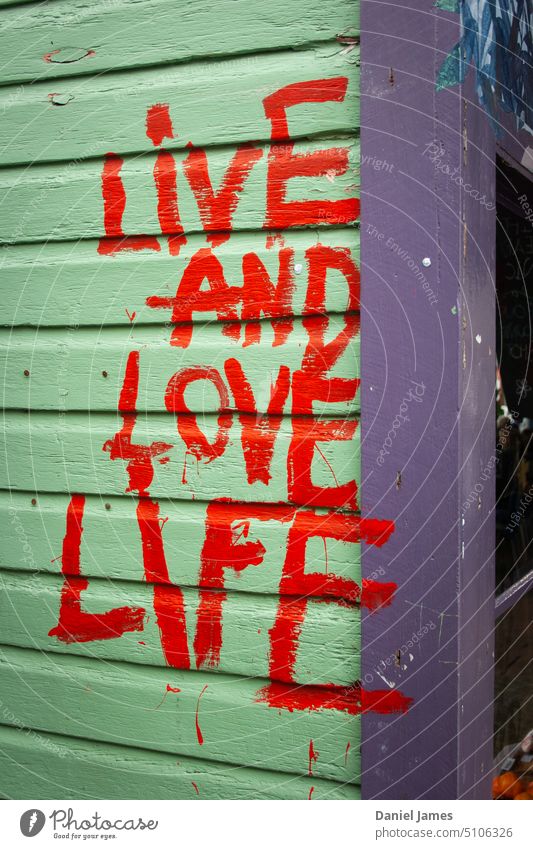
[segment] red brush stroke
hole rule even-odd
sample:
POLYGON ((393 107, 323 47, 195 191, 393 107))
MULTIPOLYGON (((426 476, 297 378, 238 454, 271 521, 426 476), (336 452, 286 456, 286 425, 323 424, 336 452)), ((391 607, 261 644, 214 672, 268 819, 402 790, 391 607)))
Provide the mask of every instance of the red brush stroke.
POLYGON ((182 246, 187 243, 180 217, 178 203, 177 180, 177 172, 175 160, 171 153, 161 150, 158 154, 154 166, 153 173, 158 199, 157 211, 161 232, 166 235, 171 235, 172 239, 169 243, 170 252, 174 255, 178 254, 182 246))
POLYGON ((141 537, 145 577, 147 581, 154 584, 154 610, 160 634, 162 648, 167 664, 177 668, 190 668, 190 662, 183 595, 179 587, 171 585, 162 538, 163 522, 159 513, 159 505, 149 497, 149 490, 154 474, 153 458, 170 450, 172 445, 160 442, 154 442, 148 445, 133 443, 132 436, 137 417, 136 410, 139 384, 140 356, 138 351, 131 351, 128 357, 117 410, 122 413, 123 425, 113 438, 104 443, 103 450, 109 452, 111 460, 120 459, 127 461, 126 469, 128 477, 127 492, 136 492, 141 497, 137 505, 137 519, 141 537))
POLYGON ((120 395, 118 409, 122 414, 123 423, 122 427, 111 440, 107 440, 103 446, 103 450, 109 452, 111 460, 121 459, 127 461, 126 469, 129 480, 126 492, 136 491, 139 495, 148 495, 148 488, 152 482, 154 474, 153 458, 170 450, 173 446, 167 443, 159 442, 153 442, 147 445, 137 444, 131 440, 137 417, 136 408, 139 379, 139 351, 132 351, 128 356, 122 389, 120 395))
POLYGON ((232 414, 228 412, 229 404, 229 394, 219 372, 214 368, 199 365, 184 368, 171 377, 168 383, 165 394, 165 406, 168 411, 177 414, 186 411, 187 415, 177 415, 177 429, 186 446, 186 452, 207 463, 211 462, 224 453, 229 439, 229 433, 233 420, 232 414), (198 425, 197 416, 190 411, 185 402, 185 391, 190 384, 200 380, 210 381, 218 393, 219 399, 218 431, 211 444, 198 425))
POLYGON ((121 637, 125 632, 142 631, 144 627, 145 608, 131 607, 125 606, 107 611, 101 614, 86 613, 81 608, 81 593, 89 587, 88 579, 81 577, 80 554, 83 527, 82 523, 85 505, 85 497, 81 495, 73 495, 67 508, 66 521, 66 531, 63 542, 62 571, 66 576, 61 593, 58 623, 47 635, 68 644, 121 637))
MULTIPOLYGON (((280 319, 291 314, 294 289, 294 249, 282 247, 278 254, 279 267, 277 283, 273 283, 264 264, 255 252, 247 252, 242 259, 243 286, 241 293, 242 303, 241 320, 246 321, 259 318, 263 315, 268 318, 278 318, 272 324, 274 331, 273 346, 279 346, 285 343, 293 328, 293 318, 280 319)), ((256 321, 246 326, 243 346, 259 343, 261 338, 261 324, 256 321)))
POLYGON ((101 177, 104 208, 104 227, 105 237, 100 239, 97 251, 103 255, 112 255, 124 250, 140 250, 147 249, 159 251, 160 247, 157 237, 144 235, 134 236, 125 236, 122 227, 122 221, 126 204, 126 194, 120 173, 124 162, 122 158, 112 153, 108 153, 105 158, 101 177))
POLYGON ((323 507, 341 507, 353 510, 358 510, 357 493, 357 485, 355 480, 337 486, 318 486, 313 483, 311 473, 314 452, 318 442, 344 441, 353 440, 358 424, 357 420, 334 419, 326 421, 313 417, 308 419, 292 418, 293 434, 287 455, 288 495, 291 502, 323 507))
POLYGON ((147 497, 139 500, 137 506, 137 519, 141 536, 144 569, 146 581, 153 584, 153 601, 156 620, 160 633, 161 645, 165 659, 169 666, 185 669, 191 668, 188 644, 184 599, 180 588, 171 584, 165 555, 159 511, 159 504, 147 497))
POLYGON ((333 148, 301 155, 294 155, 287 120, 287 109, 298 104, 312 102, 342 102, 345 98, 348 81, 346 77, 331 78, 294 83, 286 86, 266 97, 263 101, 265 115, 272 123, 271 142, 287 141, 282 145, 272 143, 268 159, 267 188, 267 208, 265 226, 272 229, 282 229, 286 227, 311 225, 321 223, 343 224, 353 222, 359 214, 359 201, 354 198, 339 200, 318 200, 286 201, 287 182, 294 177, 314 177, 328 175, 341 175, 349 168, 348 150, 344 148, 333 148))
POLYGON ((200 793, 197 784, 193 781, 192 780, 192 785, 194 788, 197 795, 200 796, 200 793))
POLYGON ((186 266, 175 295, 171 296, 154 295, 147 298, 146 303, 152 309, 172 309, 171 321, 175 325, 171 337, 171 345, 186 348, 191 342, 193 330, 193 317, 195 313, 215 312, 218 320, 226 323, 222 332, 235 341, 239 341, 241 329, 238 323, 240 319, 247 323, 244 329, 244 346, 259 343, 261 338, 261 325, 258 320, 263 316, 271 320, 274 333, 273 346, 284 344, 293 328, 292 299, 294 290, 293 249, 285 248, 279 251, 277 280, 273 281, 259 257, 253 252, 246 253, 242 259, 243 286, 228 285, 220 259, 216 257, 211 248, 201 248, 195 253, 186 266))
MULTIPOLYGON (((192 321, 194 312, 216 312, 218 320, 234 322, 238 321, 237 305, 239 298, 239 289, 228 285, 225 279, 223 266, 210 248, 202 248, 196 252, 189 262, 183 274, 175 296, 151 296, 146 299, 146 306, 157 309, 173 309, 171 321, 179 326, 174 327, 171 338, 171 344, 185 349, 191 342, 193 330, 192 321), (209 288, 206 292, 201 288, 206 280, 209 288)), ((239 326, 231 332, 234 338, 239 339, 239 326)))
POLYGON ((279 505, 233 503, 225 499, 211 501, 206 508, 206 526, 199 577, 200 595, 194 644, 197 667, 215 668, 219 665, 222 640, 222 613, 226 595, 224 589, 225 571, 229 569, 239 572, 251 566, 260 566, 267 550, 260 539, 247 539, 251 521, 290 523, 286 556, 278 592, 283 598, 271 635, 272 643, 271 674, 291 681, 298 645, 299 633, 309 598, 332 599, 341 604, 361 603, 373 610, 391 598, 396 585, 373 583, 363 592, 355 581, 330 573, 306 573, 306 544, 311 537, 357 543, 364 539, 371 544, 378 539, 383 543, 394 530, 394 523, 383 520, 364 520, 357 516, 333 512, 320 514, 313 510, 279 505), (219 590, 211 594, 207 590, 219 590))
POLYGON ((263 151, 248 142, 238 147, 222 179, 219 190, 215 193, 209 174, 208 160, 204 151, 189 144, 190 151, 183 163, 184 172, 196 199, 203 228, 214 247, 228 240, 232 226, 232 218, 245 182, 254 166, 263 155, 263 151), (228 231, 214 233, 208 231, 228 231))
POLYGON ((199 723, 199 712, 200 700, 202 696, 208 687, 207 683, 203 688, 201 692, 198 697, 195 716, 195 724, 197 736, 198 741, 199 745, 203 745, 204 740, 199 723))
POLYGON ((270 468, 276 439, 282 420, 282 413, 290 391, 290 369, 286 366, 280 366, 276 382, 270 389, 270 397, 265 414, 259 416, 253 392, 240 363, 237 359, 228 359, 224 365, 225 373, 235 401, 235 407, 241 411, 250 411, 239 415, 239 420, 241 427, 241 442, 246 469, 247 480, 250 485, 259 481, 268 485, 271 478, 270 468))
POLYGON ((310 800, 312 799, 312 795, 314 791, 314 786, 311 786, 309 791, 308 798, 310 800))
POLYGON ((146 135, 152 142, 155 147, 160 146, 165 138, 174 139, 174 132, 172 123, 169 112, 169 104, 157 103, 148 108, 146 118, 146 135))
POLYGON ((272 682, 256 692, 256 701, 266 703, 272 708, 288 710, 290 712, 298 711, 339 710, 355 716, 369 711, 385 715, 406 712, 414 700, 397 690, 384 690, 368 691, 361 688, 359 684, 346 687, 332 686, 325 687, 305 685, 297 687, 281 683, 272 682))

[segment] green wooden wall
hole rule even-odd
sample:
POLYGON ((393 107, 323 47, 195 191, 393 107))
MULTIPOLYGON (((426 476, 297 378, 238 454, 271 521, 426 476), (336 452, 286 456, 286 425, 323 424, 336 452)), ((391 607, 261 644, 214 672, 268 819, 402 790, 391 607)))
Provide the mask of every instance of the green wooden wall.
POLYGON ((360 606, 386 597, 387 585, 360 588, 360 543, 385 541, 389 526, 359 519, 359 351, 358 208, 359 108, 358 17, 356 0, 96 0, 60 0, 14 4, 0 0, 0 193, 0 335, 4 445, 0 470, 0 793, 13 798, 104 798, 357 799, 360 770, 360 606))

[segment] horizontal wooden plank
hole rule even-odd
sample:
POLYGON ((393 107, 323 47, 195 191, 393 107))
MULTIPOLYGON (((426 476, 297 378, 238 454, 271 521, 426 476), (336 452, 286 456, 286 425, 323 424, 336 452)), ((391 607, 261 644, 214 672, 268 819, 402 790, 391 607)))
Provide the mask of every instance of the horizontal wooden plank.
MULTIPOLYGON (((115 327, 66 329, 63 333, 54 328, 40 329, 19 328, 16 333, 0 330, 0 373, 2 377, 2 407, 14 409, 82 411, 116 410, 124 378, 124 371, 131 351, 139 351, 139 377, 136 410, 165 412, 171 380, 186 369, 204 370, 202 379, 196 379, 187 387, 181 409, 185 412, 217 412, 221 407, 251 413, 268 411, 273 387, 286 384, 285 399, 278 403, 275 413, 304 413, 308 402, 299 407, 298 393, 288 389, 294 372, 302 368, 307 349, 317 350, 313 341, 324 320, 307 318, 307 328, 297 319, 283 346, 276 343, 276 324, 262 322, 254 328, 241 326, 241 342, 228 338, 226 326, 221 322, 194 326, 190 345, 183 350, 169 345, 171 330, 166 327, 115 327), (258 344, 243 345, 250 329, 261 335, 258 344), (242 394, 243 379, 251 387, 252 396, 242 394)), ((335 340, 342 352, 328 374, 328 379, 351 379, 360 377, 358 335, 347 331, 343 317, 330 316, 327 337, 335 340)), ((359 411, 359 392, 349 401, 314 400, 312 405, 313 413, 341 416, 359 411)))
MULTIPOLYGON (((17 82, 102 72, 106 70, 224 56, 286 47, 299 48, 309 43, 334 40, 338 34, 355 34, 358 30, 358 3, 347 0, 294 0, 289 4, 276 0, 264 6, 251 0, 217 0, 215 7, 210 0, 181 0, 177 9, 174 0, 97 0, 93 3, 81 0, 34 3, 26 9, 14 8, 1 13, 0 52, 4 60, 0 80, 17 82)), ((5 5, 14 0, 1 0, 0 6, 5 5)))
POLYGON ((103 663, 95 660, 3 647, 0 651, 0 676, 2 691, 1 722, 137 749, 138 757, 153 757, 155 752, 171 753, 179 758, 201 758, 207 770, 211 762, 280 771, 288 781, 291 773, 309 777, 309 746, 312 738, 319 756, 311 765, 312 779, 332 779, 353 785, 360 776, 360 717, 343 710, 289 710, 273 708, 258 699, 258 691, 264 682, 198 672, 155 669, 120 663, 103 663), (203 741, 201 745, 196 729, 196 717, 203 741))
MULTIPOLYGON (((133 443, 148 446, 154 444, 153 481, 146 483, 153 498, 201 499, 226 498, 229 494, 236 501, 305 503, 320 506, 358 509, 352 481, 360 481, 359 431, 357 421, 335 422, 317 422, 307 419, 283 419, 266 427, 259 426, 255 415, 246 422, 251 428, 244 445, 260 452, 262 469, 268 469, 268 450, 273 441, 270 482, 258 479, 248 484, 251 459, 249 453, 245 462, 242 444, 243 435, 242 416, 229 413, 220 430, 216 416, 186 416, 178 413, 179 433, 174 415, 141 415, 133 431, 133 443), (208 462, 198 459, 196 422, 210 445, 216 445, 223 453, 208 462)), ((47 413, 5 412, 4 417, 4 448, 0 465, 0 488, 48 492, 76 492, 88 494, 122 495, 128 488, 127 458, 110 460, 110 442, 122 427, 122 417, 112 414, 47 413)))
MULTIPOLYGON (((244 546, 242 554, 246 554, 250 543, 260 543, 265 550, 261 558, 248 568, 224 568, 223 583, 227 589, 252 593, 278 593, 291 529, 296 529, 295 512, 281 506, 273 506, 270 511, 244 505, 209 505, 199 502, 182 502, 175 500, 162 503, 161 510, 165 520, 162 533, 170 582, 183 586, 216 585, 201 573, 203 551, 208 527, 220 528, 221 539, 226 529, 244 530, 247 534, 234 542, 234 554, 238 560, 240 545, 244 546)), ((62 563, 61 554, 70 496, 1 492, 0 497, 0 567, 8 569, 51 572, 58 575, 63 568, 69 571, 67 562, 62 563)), ((137 581, 143 579, 143 555, 135 499, 91 496, 85 500, 81 549, 81 570, 83 575, 137 581)), ((339 540, 331 533, 328 518, 339 514, 321 510, 303 512, 323 517, 318 532, 306 541, 306 572, 339 575, 360 584, 360 542, 348 541, 346 532, 339 540)), ((365 523, 355 516, 345 516, 346 521, 355 529, 360 528, 361 537, 371 543, 365 523)))
MULTIPOLYGON (((58 625, 64 579, 57 575, 5 572, 0 574, 0 643, 89 657, 160 666, 173 662, 249 677, 277 677, 270 667, 274 624, 282 621, 299 623, 300 602, 280 611, 277 596, 229 592, 224 599, 218 591, 165 587, 160 600, 153 587, 145 583, 122 582, 93 578, 78 593, 83 613, 70 617, 72 591, 65 602, 65 626, 58 625), (98 623, 87 624, 87 613, 99 616, 98 623), (182 614, 184 610, 186 633, 176 621, 182 614), (119 609, 124 612, 113 616, 105 612, 119 609), (221 636, 212 634, 220 626, 221 636)), ((360 615, 358 607, 310 599, 307 604, 295 646, 294 680, 302 684, 347 686, 359 677, 360 615)))
MULTIPOLYGON (((4 213, 0 221, 0 243, 7 243, 96 238, 104 236, 104 208, 101 179, 103 164, 99 159, 78 163, 37 165, 27 169, 11 167, 0 170, 0 195, 4 195, 4 213)), ((286 202, 315 201, 315 211, 309 220, 317 224, 343 224, 356 219, 358 212, 357 201, 351 201, 357 194, 355 168, 359 155, 359 144, 352 139, 294 143, 295 156, 322 151, 318 168, 322 169, 322 176, 295 177, 288 180, 286 202), (351 165, 344 173, 334 175, 335 149, 347 150, 351 165), (329 201, 343 201, 346 205, 341 216, 337 214, 337 207, 329 201)), ((155 154, 125 159, 120 172, 126 200, 121 230, 126 234, 159 234, 162 229, 158 216, 158 199, 153 173, 155 154)), ((236 193, 236 207, 230 223, 232 229, 241 230, 260 229, 267 226, 266 207, 268 146, 256 146, 259 158, 243 180, 242 191, 236 193)), ((190 154, 167 154, 174 160, 177 173, 177 192, 181 225, 186 233, 201 232, 203 228, 197 200, 183 172, 183 160, 190 154)), ((235 152, 232 148, 214 148, 207 153, 209 176, 213 186, 220 187, 235 152)), ((271 191, 284 193, 284 185, 278 171, 278 178, 269 177, 271 191)), ((276 149, 285 164, 292 155, 287 146, 277 145, 276 149)), ((118 209, 115 174, 113 178, 114 192, 108 208, 118 209)), ((164 222, 164 232, 178 233, 177 224, 164 222)), ((274 229, 286 219, 285 213, 276 213, 274 229)), ((204 211, 207 232, 220 229, 211 225, 204 211)), ((171 198, 173 193, 167 188, 165 197, 171 198)))
MULTIPOLYGON (((15 326, 26 325, 74 327, 88 325, 130 325, 132 316, 136 325, 159 323, 171 317, 171 309, 154 309, 146 304, 147 296, 174 296, 182 283, 184 273, 194 255, 209 245, 203 235, 192 235, 177 256, 170 256, 165 247, 161 252, 145 251, 122 251, 112 256, 98 254, 98 242, 92 241, 5 246, 0 249, 0 325, 15 326)), ((317 244, 316 230, 293 230, 276 237, 262 233, 236 233, 212 251, 220 262, 227 285, 243 287, 243 256, 254 253, 273 282, 277 283, 280 270, 280 250, 284 246, 293 252, 292 296, 287 300, 287 312, 297 316, 314 312, 312 303, 306 306, 309 284, 309 257, 305 254, 317 244)), ((327 274, 325 309, 330 313, 344 313, 349 307, 348 284, 340 270, 329 268, 327 274)), ((324 229, 320 231, 320 244, 338 250, 350 252, 355 266, 359 267, 359 230, 324 229)), ((266 304, 249 299, 247 316, 260 318, 266 304)), ((192 321, 205 320, 205 313, 193 311, 192 321)), ((236 311, 242 317, 242 304, 236 311)), ((217 314, 208 314, 209 319, 215 319, 217 314)))
POLYGON ((1 799, 113 799, 226 800, 353 800, 361 798, 359 787, 320 779, 285 775, 271 771, 213 764, 198 759, 182 758, 177 761, 175 756, 67 737, 0 726, 0 766, 3 775, 1 799))
POLYGON ((153 150, 153 133, 147 134, 147 112, 156 104, 166 104, 174 135, 166 135, 163 145, 166 150, 183 150, 190 141, 197 146, 232 145, 249 141, 270 141, 273 126, 265 114, 263 99, 293 83, 338 79, 347 88, 342 100, 327 98, 325 102, 306 102, 288 109, 289 130, 292 138, 351 133, 359 126, 359 87, 358 48, 348 55, 342 53, 342 47, 334 43, 324 47, 295 52, 258 54, 228 61, 138 71, 57 81, 52 92, 50 82, 0 88, 0 161, 1 165, 84 159, 103 156, 109 151, 122 155, 153 150), (228 114, 238 102, 239 121, 228 121, 228 114))

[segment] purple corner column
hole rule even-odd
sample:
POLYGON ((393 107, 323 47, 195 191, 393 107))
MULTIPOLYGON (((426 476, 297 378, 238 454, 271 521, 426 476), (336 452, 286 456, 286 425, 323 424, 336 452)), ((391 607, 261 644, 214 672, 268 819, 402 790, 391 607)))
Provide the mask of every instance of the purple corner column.
POLYGON ((494 479, 481 476, 494 451, 495 323, 495 222, 494 137, 469 81, 463 86, 436 92, 435 79, 443 59, 460 38, 459 15, 439 11, 430 0, 396 3, 362 0, 361 260, 362 266, 362 499, 364 516, 395 520, 395 532, 384 546, 363 548, 363 578, 398 583, 392 605, 363 617, 362 681, 365 689, 397 689, 414 700, 405 714, 365 713, 362 720, 363 798, 414 799, 489 798, 492 762, 494 579, 494 479), (477 501, 465 509, 465 501, 476 486, 477 501))

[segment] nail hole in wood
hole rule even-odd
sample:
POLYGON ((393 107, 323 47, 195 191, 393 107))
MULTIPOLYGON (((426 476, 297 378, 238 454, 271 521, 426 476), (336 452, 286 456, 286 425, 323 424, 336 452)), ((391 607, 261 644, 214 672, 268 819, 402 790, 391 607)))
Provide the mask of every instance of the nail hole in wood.
POLYGON ((29 377, 30 375, 30 371, 27 369, 24 370, 24 375, 25 377, 29 377))
POLYGON ((34 507, 37 503, 37 502, 36 498, 32 498, 31 501, 31 503, 34 507))
POLYGON ((106 510, 110 510, 111 509, 111 505, 109 503, 105 503, 105 508, 106 510))
POLYGON ((108 376, 108 372, 104 370, 103 372, 102 370, 102 376, 105 378, 109 377, 108 376))

